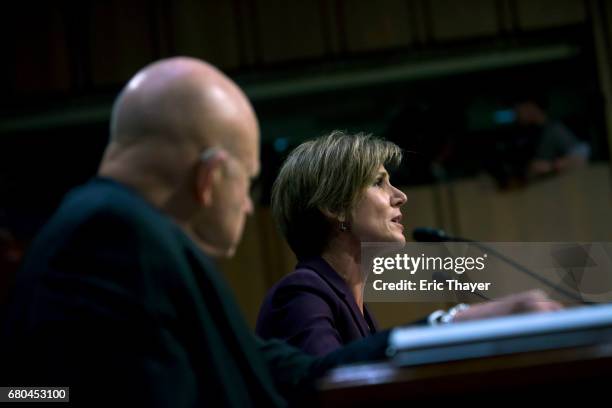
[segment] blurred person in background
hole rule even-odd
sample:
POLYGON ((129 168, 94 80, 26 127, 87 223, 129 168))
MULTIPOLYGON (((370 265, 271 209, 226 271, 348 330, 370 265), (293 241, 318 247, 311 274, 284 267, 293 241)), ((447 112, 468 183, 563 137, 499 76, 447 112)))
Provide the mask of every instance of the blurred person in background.
POLYGON ((569 169, 581 166, 588 162, 590 151, 589 144, 577 138, 569 128, 559 121, 550 118, 542 104, 533 99, 528 99, 517 102, 514 108, 517 124, 525 131, 532 130, 533 135, 536 139, 533 157, 528 164, 527 177, 535 177, 562 172, 569 169))

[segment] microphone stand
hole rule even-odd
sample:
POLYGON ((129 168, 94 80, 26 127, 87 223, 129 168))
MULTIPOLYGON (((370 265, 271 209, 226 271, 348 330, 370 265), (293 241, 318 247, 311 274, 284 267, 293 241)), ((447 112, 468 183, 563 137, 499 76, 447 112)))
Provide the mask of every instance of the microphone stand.
MULTIPOLYGON (((507 257, 493 248, 485 244, 472 240, 464 238, 450 236, 440 230, 426 229, 417 228, 415 231, 424 231, 432 235, 432 242, 461 242, 473 244, 480 249, 491 253, 496 257, 514 268, 547 286, 570 299, 577 302, 588 305, 594 303, 585 301, 580 297, 573 293, 559 286, 533 271, 513 260, 507 257)), ((423 239, 416 240, 423 242, 423 239)), ((412 236, 416 235, 414 232, 412 236)))

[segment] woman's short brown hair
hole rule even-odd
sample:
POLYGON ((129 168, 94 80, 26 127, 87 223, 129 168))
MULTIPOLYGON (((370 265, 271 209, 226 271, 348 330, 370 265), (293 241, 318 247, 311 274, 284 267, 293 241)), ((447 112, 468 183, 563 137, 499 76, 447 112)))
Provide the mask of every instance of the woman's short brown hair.
POLYGON ((331 134, 303 143, 291 152, 282 167, 272 189, 272 211, 275 219, 291 248, 299 259, 322 254, 329 241, 332 226, 322 211, 325 210, 333 214, 348 216, 364 190, 373 180, 381 165, 394 167, 399 165, 402 156, 401 149, 394 143, 362 133, 352 135, 334 130, 331 134))

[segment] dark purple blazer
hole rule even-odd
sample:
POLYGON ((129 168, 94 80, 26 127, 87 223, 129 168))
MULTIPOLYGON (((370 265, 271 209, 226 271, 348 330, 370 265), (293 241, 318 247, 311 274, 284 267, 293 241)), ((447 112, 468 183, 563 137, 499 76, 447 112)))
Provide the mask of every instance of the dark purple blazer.
POLYGON ((325 260, 318 257, 297 263, 296 269, 271 288, 264 300, 259 313, 256 330, 258 335, 266 339, 279 338, 313 355, 322 356, 352 341, 366 337, 376 332, 379 327, 365 304, 363 315, 360 311, 349 288, 345 282, 325 260))

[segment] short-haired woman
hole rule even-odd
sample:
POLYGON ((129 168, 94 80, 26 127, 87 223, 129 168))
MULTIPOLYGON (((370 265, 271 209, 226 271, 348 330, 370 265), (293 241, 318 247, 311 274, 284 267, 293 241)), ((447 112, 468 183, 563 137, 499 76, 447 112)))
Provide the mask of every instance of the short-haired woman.
POLYGON ((400 164, 401 150, 392 143, 361 134, 351 136, 337 131, 325 137, 304 143, 292 152, 283 166, 274 185, 272 195, 272 208, 274 217, 299 262, 295 270, 278 283, 269 293, 260 312, 256 331, 263 337, 281 337, 313 354, 322 355, 352 340, 358 339, 376 331, 378 326, 363 302, 363 280, 360 270, 360 246, 362 241, 405 241, 400 208, 406 201, 406 195, 390 184, 387 166, 400 164))

